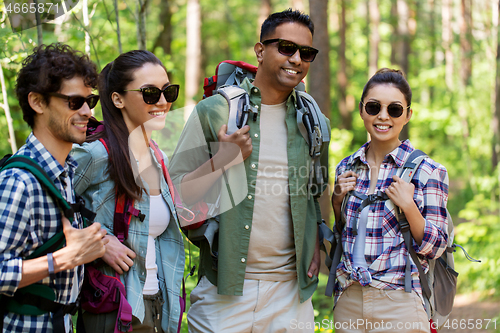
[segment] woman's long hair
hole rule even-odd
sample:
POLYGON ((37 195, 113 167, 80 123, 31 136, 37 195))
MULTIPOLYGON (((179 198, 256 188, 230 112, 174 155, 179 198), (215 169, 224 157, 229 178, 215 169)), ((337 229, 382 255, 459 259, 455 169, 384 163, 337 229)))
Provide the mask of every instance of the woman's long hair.
POLYGON ((105 127, 104 131, 88 136, 86 140, 88 142, 94 141, 101 138, 107 138, 109 153, 109 166, 108 170, 109 176, 115 183, 118 196, 124 194, 129 198, 135 200, 140 199, 142 194, 143 189, 136 183, 130 160, 128 139, 129 132, 123 117, 122 111, 114 105, 111 97, 114 92, 125 94, 124 90, 127 86, 134 78, 134 72, 143 66, 147 63, 157 64, 165 68, 161 62, 153 53, 143 50, 134 50, 120 55, 112 62, 106 65, 99 75, 99 79, 98 86, 104 123, 105 127))

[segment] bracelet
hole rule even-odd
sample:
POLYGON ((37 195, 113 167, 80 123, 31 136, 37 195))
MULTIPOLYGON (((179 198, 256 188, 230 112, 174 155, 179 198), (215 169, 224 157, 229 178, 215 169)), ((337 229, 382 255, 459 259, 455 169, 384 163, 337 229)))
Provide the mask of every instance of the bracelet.
POLYGON ((52 253, 48 253, 47 255, 48 265, 48 269, 49 275, 51 280, 55 280, 56 276, 55 275, 54 268, 53 255, 52 253))

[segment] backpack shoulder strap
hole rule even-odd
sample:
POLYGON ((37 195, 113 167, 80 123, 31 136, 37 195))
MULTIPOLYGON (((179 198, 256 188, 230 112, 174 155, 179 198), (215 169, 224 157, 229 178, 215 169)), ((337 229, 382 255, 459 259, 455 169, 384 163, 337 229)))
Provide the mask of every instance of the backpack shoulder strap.
POLYGON ((295 97, 297 121, 297 125, 299 130, 309 146, 309 155, 311 156, 312 160, 311 170, 309 178, 309 186, 311 186, 313 177, 315 176, 319 184, 323 184, 323 175, 320 160, 321 149, 324 143, 328 143, 330 139, 330 135, 325 118, 315 100, 308 94, 302 91, 295 90, 295 97))
POLYGON ((12 168, 17 168, 26 170, 33 174, 39 182, 49 193, 63 213, 69 220, 73 220, 74 212, 71 206, 62 195, 48 175, 39 165, 36 161, 31 158, 27 156, 19 155, 15 155, 8 159, 2 166, 1 170, 12 168))
MULTIPOLYGON (((319 107, 313 97, 304 91, 296 90, 296 96, 302 100, 302 104, 308 108, 308 111, 312 113, 314 118, 320 127, 322 139, 323 142, 330 142, 330 134, 327 123, 326 124, 325 118, 319 107)), ((302 131, 300 132, 304 135, 302 131)), ((300 130, 300 125, 299 128, 300 130)))
MULTIPOLYGON (((396 206, 396 214, 401 232, 403 236, 405 245, 407 249, 408 253, 406 260, 405 277, 405 291, 411 293, 412 288, 411 267, 410 257, 411 257, 418 270, 422 291, 425 298, 429 300, 431 296, 431 292, 428 281, 419 259, 413 247, 413 237, 410 231, 410 226, 403 212, 396 206)), ((412 180, 419 166, 427 155, 422 151, 415 149, 408 157, 399 175, 404 181, 409 182, 412 180)))
POLYGON ((416 170, 417 170, 420 165, 425 158, 429 156, 422 151, 417 149, 415 149, 408 157, 400 172, 399 177, 403 179, 404 181, 409 182, 412 180, 416 170))
POLYGON ((227 134, 231 134, 240 128, 247 124, 249 116, 249 111, 254 112, 254 118, 258 111, 251 107, 248 93, 242 88, 238 86, 234 85, 227 85, 219 88, 217 92, 225 98, 228 103, 229 109, 229 114, 227 126, 227 134))

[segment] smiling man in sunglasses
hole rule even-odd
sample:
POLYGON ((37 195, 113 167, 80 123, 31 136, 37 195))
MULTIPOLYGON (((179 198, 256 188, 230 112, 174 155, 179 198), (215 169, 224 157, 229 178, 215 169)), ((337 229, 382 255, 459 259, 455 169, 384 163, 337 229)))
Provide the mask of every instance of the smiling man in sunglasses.
MULTIPOLYGON (((51 196, 30 171, 12 167, 0 172, 0 269, 1 273, 0 288, 3 329, 7 332, 71 332, 71 316, 68 312, 77 299, 83 280, 83 264, 94 260, 104 255, 105 233, 98 222, 84 229, 80 214, 76 213, 72 222, 62 216, 61 211, 51 196), (50 313, 37 307, 16 309, 9 306, 27 287, 36 283, 50 287, 55 296, 50 313), (37 258, 26 259, 39 249, 62 229, 67 246, 37 258)), ((15 154, 32 158, 47 174, 66 201, 74 203, 73 177, 76 163, 69 155, 73 143, 82 143, 86 137, 86 127, 93 107, 97 104, 99 97, 91 93, 97 82, 96 66, 84 55, 63 44, 36 47, 34 52, 25 59, 17 79, 16 93, 22 110, 24 119, 32 129, 24 145, 15 154)))
MULTIPOLYGON (((191 306, 188 313, 189 332, 229 332, 314 332, 314 316, 311 297, 317 286, 317 276, 320 264, 317 231, 321 218, 317 198, 324 189, 321 185, 313 195, 308 194, 309 168, 311 162, 308 145, 298 129, 295 88, 306 75, 318 51, 312 47, 314 27, 308 15, 289 9, 269 16, 262 25, 260 40, 254 47, 259 67, 253 83, 247 77, 240 85, 249 95, 250 105, 256 112, 251 115, 248 124, 227 135, 228 103, 221 94, 205 99, 197 105, 186 125, 176 151, 190 151, 196 126, 201 127, 201 133, 208 143, 234 143, 244 162, 238 165, 224 145, 207 161, 210 152, 189 158, 180 158, 175 152, 169 167, 174 183, 180 182, 184 201, 197 202, 221 177, 220 167, 231 168, 228 173, 239 167, 244 167, 245 193, 243 201, 231 209, 220 214, 218 236, 212 248, 218 254, 217 261, 207 243, 200 243, 199 285, 191 292, 191 306)), ((328 146, 324 144, 321 151, 321 166, 328 166, 328 146)), ((324 184, 328 183, 326 170, 324 184)))

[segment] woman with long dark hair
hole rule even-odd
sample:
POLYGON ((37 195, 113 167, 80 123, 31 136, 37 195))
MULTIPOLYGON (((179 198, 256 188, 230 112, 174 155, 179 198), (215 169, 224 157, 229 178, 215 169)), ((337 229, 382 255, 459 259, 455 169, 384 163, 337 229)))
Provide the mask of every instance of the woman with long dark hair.
MULTIPOLYGON (((97 213, 96 218, 108 232, 109 241, 103 260, 105 264, 97 268, 109 277, 119 273, 126 290, 126 298, 132 309, 132 326, 134 332, 177 332, 179 319, 181 312, 179 298, 184 267, 184 257, 183 240, 173 202, 172 194, 163 170, 167 162, 166 157, 150 139, 153 130, 161 130, 165 125, 165 117, 178 95, 179 86, 170 83, 165 67, 155 55, 147 51, 137 50, 122 54, 104 68, 99 76, 99 82, 104 128, 89 136, 86 143, 80 146, 75 145, 72 154, 79 164, 76 174, 75 189, 85 200, 88 208, 97 213), (124 198, 124 202, 133 202, 128 228, 117 228, 118 223, 114 223, 117 198, 124 198)), ((117 321, 118 310, 99 314, 87 311, 82 314, 87 332, 113 332, 117 321)))
POLYGON ((446 204, 448 197, 448 176, 445 168, 428 157, 423 158, 410 183, 405 182, 398 176, 404 164, 415 149, 409 140, 400 141, 399 136, 403 127, 409 122, 413 112, 411 108, 412 91, 402 71, 383 68, 371 77, 364 88, 359 105, 359 112, 370 138, 358 151, 342 160, 336 168, 336 177, 332 203, 338 232, 342 241, 342 258, 336 269, 335 302, 334 315, 336 332, 429 332, 430 328, 417 268, 413 262, 405 266, 410 259, 398 221, 400 210, 405 214, 413 239, 413 247, 426 271, 428 267, 428 260, 440 257, 446 249, 448 236, 446 204), (340 221, 346 222, 340 231, 340 221), (406 274, 411 276, 405 284, 406 274))

